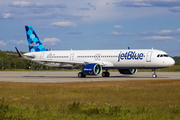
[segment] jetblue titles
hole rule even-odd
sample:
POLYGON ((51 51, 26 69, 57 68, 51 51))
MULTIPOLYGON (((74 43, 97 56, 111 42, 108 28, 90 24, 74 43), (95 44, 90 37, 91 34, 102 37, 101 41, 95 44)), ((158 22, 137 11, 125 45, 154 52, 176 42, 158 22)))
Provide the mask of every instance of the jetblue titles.
POLYGON ((123 53, 121 50, 118 57, 118 62, 122 60, 142 60, 144 55, 144 53, 136 53, 136 51, 131 51, 123 53))
POLYGON ((36 43, 32 42, 30 45, 30 47, 32 47, 37 46, 38 48, 39 44, 40 43, 36 43))
POLYGON ((84 68, 84 71, 92 71, 92 69, 90 69, 84 68))

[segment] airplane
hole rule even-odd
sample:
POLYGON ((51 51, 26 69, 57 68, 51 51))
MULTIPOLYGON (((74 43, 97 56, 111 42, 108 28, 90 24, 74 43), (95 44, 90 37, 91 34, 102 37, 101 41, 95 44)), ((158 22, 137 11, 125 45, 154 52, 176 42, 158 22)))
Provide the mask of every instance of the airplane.
POLYGON ((153 72, 152 77, 156 79, 157 75, 155 71, 157 69, 170 67, 170 66, 174 65, 175 61, 165 52, 160 50, 153 49, 133 49, 127 48, 129 49, 109 50, 70 50, 52 51, 48 51, 43 45, 40 40, 31 26, 27 25, 25 27, 27 38, 29 50, 29 52, 22 55, 17 48, 18 47, 15 47, 17 52, 21 58, 30 60, 47 66, 61 68, 77 68, 77 67, 81 69, 81 72, 78 73, 78 77, 83 78, 87 76, 85 75, 102 75, 102 77, 109 77, 110 75, 109 71, 107 70, 113 69, 117 69, 121 74, 132 75, 136 73, 138 68, 139 69, 152 69, 153 72))

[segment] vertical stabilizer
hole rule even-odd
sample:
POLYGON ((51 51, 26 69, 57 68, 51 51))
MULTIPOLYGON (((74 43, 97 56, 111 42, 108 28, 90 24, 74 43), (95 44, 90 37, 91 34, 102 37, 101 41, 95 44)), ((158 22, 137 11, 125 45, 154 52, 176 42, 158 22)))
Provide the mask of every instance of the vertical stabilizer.
POLYGON ((35 32, 31 26, 25 26, 26 34, 27 34, 27 38, 29 50, 29 52, 36 52, 43 51, 47 51, 45 48, 42 44, 35 32))

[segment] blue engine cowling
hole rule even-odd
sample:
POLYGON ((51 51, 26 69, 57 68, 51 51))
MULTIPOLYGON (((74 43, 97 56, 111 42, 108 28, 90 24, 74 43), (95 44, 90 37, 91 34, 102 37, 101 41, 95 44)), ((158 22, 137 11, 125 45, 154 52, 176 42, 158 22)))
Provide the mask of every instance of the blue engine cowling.
POLYGON ((118 71, 122 74, 127 74, 131 75, 137 72, 137 69, 118 69, 118 71))
POLYGON ((82 72, 86 75, 97 75, 101 73, 102 72, 102 68, 99 64, 95 63, 91 63, 91 64, 84 65, 82 69, 82 72))

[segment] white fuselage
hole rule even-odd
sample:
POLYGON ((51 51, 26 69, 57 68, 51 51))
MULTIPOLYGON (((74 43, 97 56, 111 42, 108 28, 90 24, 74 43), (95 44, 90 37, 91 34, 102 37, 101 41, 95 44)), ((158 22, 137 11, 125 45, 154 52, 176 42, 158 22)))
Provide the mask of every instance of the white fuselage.
POLYGON ((35 52, 31 52, 23 54, 24 58, 29 59, 42 64, 53 67, 68 67, 72 66, 79 67, 80 63, 85 63, 83 64, 90 63, 97 63, 101 65, 103 69, 123 69, 127 68, 146 69, 151 69, 164 68, 172 66, 176 62, 170 57, 166 55, 168 54, 160 50, 150 49, 131 49, 129 50, 80 50, 60 51, 53 51, 35 52), (47 62, 42 62, 45 61, 47 62))

